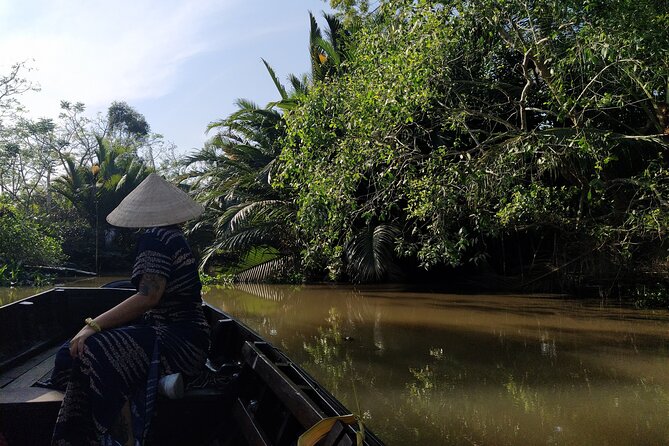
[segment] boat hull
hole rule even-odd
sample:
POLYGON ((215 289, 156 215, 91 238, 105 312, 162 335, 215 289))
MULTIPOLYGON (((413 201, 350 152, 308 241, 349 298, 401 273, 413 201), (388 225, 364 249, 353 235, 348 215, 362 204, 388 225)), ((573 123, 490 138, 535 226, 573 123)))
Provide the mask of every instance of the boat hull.
MULTIPOLYGON (((350 414, 345 407, 298 365, 252 330, 221 310, 205 304, 204 310, 211 329, 211 344, 208 363, 210 374, 215 372, 217 386, 189 390, 182 399, 174 400, 159 398, 149 437, 149 444, 229 445, 246 444, 291 445, 308 429, 323 419, 350 414)), ((62 393, 35 386, 51 369, 55 352, 61 344, 75 334, 86 317, 104 312, 132 294, 135 290, 120 288, 56 288, 0 308, 0 337, 3 341, 0 350, 0 433, 9 445, 33 445, 48 444, 62 398, 62 393)), ((337 420, 319 444, 337 445, 356 444, 356 423, 349 425, 337 420)), ((373 433, 366 431, 364 444, 373 446, 383 444, 373 433)))

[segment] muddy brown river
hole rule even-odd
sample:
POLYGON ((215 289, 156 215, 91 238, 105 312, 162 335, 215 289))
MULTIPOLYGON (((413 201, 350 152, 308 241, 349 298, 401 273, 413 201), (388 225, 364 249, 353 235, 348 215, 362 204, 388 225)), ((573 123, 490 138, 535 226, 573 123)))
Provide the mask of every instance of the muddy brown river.
POLYGON ((286 352, 353 411, 362 414, 368 426, 389 445, 669 445, 669 313, 665 311, 642 311, 611 305, 554 297, 492 295, 457 295, 406 291, 400 288, 352 288, 328 286, 301 286, 239 285, 232 289, 209 289, 205 300, 237 317, 286 352))

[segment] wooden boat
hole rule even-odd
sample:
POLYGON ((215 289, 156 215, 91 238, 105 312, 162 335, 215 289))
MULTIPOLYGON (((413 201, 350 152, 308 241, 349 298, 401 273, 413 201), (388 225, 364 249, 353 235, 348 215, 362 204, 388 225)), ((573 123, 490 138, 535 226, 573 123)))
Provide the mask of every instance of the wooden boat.
MULTIPOLYGON (((381 441, 361 424, 352 421, 352 417, 335 418, 351 413, 300 367, 253 331, 224 312, 205 304, 205 311, 212 330, 208 367, 218 383, 217 387, 187 390, 181 399, 158 398, 148 443, 162 445, 274 445, 315 444, 306 437, 323 437, 317 445, 382 445, 381 441), (359 442, 362 431, 365 439, 359 442), (297 438, 304 436, 299 444, 297 438)), ((68 288, 64 286, 0 307, 0 445, 48 445, 63 393, 38 386, 39 382, 50 375, 53 365, 53 357, 60 345, 76 333, 85 317, 105 311, 132 294, 134 290, 123 288, 68 288)))

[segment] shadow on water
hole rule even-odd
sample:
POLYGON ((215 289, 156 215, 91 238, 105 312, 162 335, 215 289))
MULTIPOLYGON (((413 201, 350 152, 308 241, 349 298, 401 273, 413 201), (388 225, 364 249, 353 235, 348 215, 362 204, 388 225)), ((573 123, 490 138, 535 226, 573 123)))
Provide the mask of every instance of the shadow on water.
POLYGON ((554 297, 498 296, 469 296, 410 292, 399 289, 355 289, 350 287, 245 285, 234 289, 210 289, 204 299, 238 317, 282 349, 354 411, 359 411, 370 426, 390 445, 421 444, 468 445, 584 445, 668 444, 669 440, 669 377, 666 358, 669 351, 669 314, 665 312, 643 312, 554 297))

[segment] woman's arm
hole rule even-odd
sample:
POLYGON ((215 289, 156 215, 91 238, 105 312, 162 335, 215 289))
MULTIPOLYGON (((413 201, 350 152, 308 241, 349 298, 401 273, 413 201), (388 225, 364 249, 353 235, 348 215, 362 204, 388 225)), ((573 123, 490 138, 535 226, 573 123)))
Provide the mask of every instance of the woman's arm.
MULTIPOLYGON (((94 322, 103 330, 123 325, 135 319, 158 304, 164 293, 166 285, 166 278, 160 275, 148 273, 141 276, 138 292, 104 313, 94 318, 94 322)), ((83 353, 83 349, 84 341, 91 335, 95 333, 95 330, 86 324, 80 331, 70 342, 70 353, 72 357, 79 356, 83 353)))

